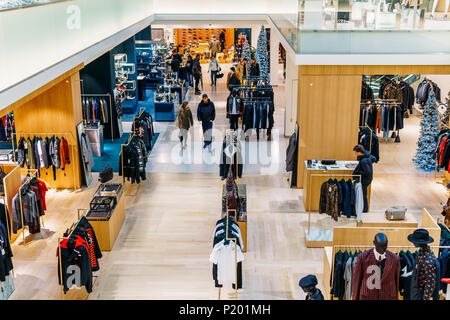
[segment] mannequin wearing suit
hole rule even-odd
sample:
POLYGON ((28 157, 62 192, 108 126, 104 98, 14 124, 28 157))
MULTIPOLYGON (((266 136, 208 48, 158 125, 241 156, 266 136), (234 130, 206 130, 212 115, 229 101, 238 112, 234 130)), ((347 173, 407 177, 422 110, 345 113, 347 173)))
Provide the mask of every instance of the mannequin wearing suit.
POLYGON ((386 235, 382 233, 378 233, 375 237, 374 242, 375 248, 366 251, 359 255, 355 264, 352 282, 352 294, 353 300, 398 300, 400 265, 400 258, 395 254, 387 250, 388 241, 386 235))

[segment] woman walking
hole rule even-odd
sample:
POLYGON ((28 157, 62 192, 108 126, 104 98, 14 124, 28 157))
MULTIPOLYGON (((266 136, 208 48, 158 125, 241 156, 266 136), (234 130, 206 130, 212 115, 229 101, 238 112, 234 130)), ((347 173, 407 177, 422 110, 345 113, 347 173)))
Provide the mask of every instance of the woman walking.
POLYGON ((212 73, 211 74, 211 86, 216 86, 217 80, 217 74, 221 69, 215 55, 212 55, 209 65, 208 72, 212 73))
POLYGON ((179 136, 182 149, 186 148, 187 144, 188 134, 188 132, 190 128, 193 124, 193 117, 187 101, 184 101, 182 104, 178 113, 177 124, 177 126, 180 130, 179 136))

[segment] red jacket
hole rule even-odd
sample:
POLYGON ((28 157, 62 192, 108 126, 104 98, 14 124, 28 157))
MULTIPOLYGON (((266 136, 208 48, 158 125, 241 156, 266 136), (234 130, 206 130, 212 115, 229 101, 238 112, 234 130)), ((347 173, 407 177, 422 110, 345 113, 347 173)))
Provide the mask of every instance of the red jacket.
POLYGON ((399 291, 400 259, 397 255, 389 251, 386 251, 386 257, 380 285, 377 290, 375 283, 378 281, 373 280, 376 276, 377 263, 373 249, 371 249, 364 252, 358 256, 353 272, 352 285, 352 300, 397 300, 399 291))

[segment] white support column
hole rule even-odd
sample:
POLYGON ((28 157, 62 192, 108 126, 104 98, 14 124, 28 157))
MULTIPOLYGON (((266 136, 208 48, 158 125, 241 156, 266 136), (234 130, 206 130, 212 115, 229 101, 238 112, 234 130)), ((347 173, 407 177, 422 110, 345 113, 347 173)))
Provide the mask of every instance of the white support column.
POLYGON ((297 117, 298 79, 298 67, 295 63, 295 56, 287 54, 286 57, 286 66, 285 103, 285 117, 284 136, 291 136, 295 129, 295 125, 297 117))
POLYGON ((256 50, 257 46, 258 38, 261 26, 260 25, 256 25, 251 27, 251 44, 256 50))
POLYGON ((282 65, 281 68, 278 59, 279 44, 280 42, 275 31, 271 29, 270 38, 270 80, 272 85, 278 85, 282 83, 282 82, 280 78, 281 77, 279 73, 281 72, 282 74, 282 65))

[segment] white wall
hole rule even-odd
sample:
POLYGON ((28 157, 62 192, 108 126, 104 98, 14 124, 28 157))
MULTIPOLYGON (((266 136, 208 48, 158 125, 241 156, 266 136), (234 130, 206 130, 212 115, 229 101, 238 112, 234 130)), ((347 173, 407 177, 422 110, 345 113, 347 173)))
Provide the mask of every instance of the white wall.
POLYGON ((152 14, 152 0, 131 0, 127 1, 119 0, 75 0, 65 2, 10 11, 0 12, 0 92, 6 88, 33 75, 122 30, 144 19, 152 14), (76 16, 80 17, 78 29, 76 16), (67 13, 71 9, 75 11, 67 13))
POLYGON ((295 125, 297 117, 297 100, 298 88, 298 67, 295 63, 295 56, 287 54, 286 57, 286 87, 285 92, 286 96, 285 101, 286 101, 285 114, 285 136, 291 136, 295 129, 295 125))
POLYGON ((207 1, 201 0, 192 0, 188 1, 184 0, 153 0, 153 10, 157 13, 197 14, 206 14, 210 13, 223 14, 255 14, 268 13, 272 14, 283 13, 294 13, 298 12, 297 0, 225 0, 211 0, 207 1))

